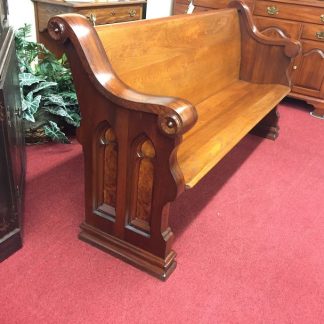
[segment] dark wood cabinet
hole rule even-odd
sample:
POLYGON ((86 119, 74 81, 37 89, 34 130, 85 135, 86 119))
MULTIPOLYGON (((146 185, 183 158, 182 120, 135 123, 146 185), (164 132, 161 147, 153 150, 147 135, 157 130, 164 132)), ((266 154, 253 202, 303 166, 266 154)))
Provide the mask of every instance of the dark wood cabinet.
POLYGON ((25 153, 23 131, 21 117, 22 116, 17 61, 15 51, 14 32, 7 26, 6 19, 5 3, 1 2, 1 27, 0 42, 1 46, 0 51, 0 261, 2 261, 17 250, 22 246, 22 211, 23 191, 25 171, 25 153))

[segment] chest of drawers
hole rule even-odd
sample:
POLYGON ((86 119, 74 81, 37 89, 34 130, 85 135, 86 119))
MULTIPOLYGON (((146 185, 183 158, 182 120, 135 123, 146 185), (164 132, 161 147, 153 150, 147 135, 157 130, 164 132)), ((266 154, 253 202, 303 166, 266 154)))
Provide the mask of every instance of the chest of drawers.
POLYGON ((66 13, 77 13, 83 15, 89 19, 93 25, 98 25, 137 20, 145 18, 146 10, 146 1, 142 0, 121 0, 117 2, 98 1, 92 2, 68 2, 61 0, 34 0, 35 15, 37 34, 37 41, 42 43, 50 50, 59 56, 63 53, 63 49, 53 42, 49 37, 47 33, 47 24, 49 19, 53 16, 66 13))
MULTIPOLYGON (((173 11, 174 14, 182 14, 187 13, 190 2, 194 5, 194 13, 198 12, 215 9, 221 9, 226 7, 229 0, 174 0, 174 4, 173 11)), ((254 0, 245 0, 244 2, 252 9, 254 2, 254 0)))
POLYGON ((284 0, 260 1, 256 0, 253 13, 260 31, 267 32, 276 26, 280 28, 289 36, 300 40, 302 44, 302 52, 294 61, 291 67, 292 71, 292 91, 290 96, 307 101, 316 108, 312 113, 314 116, 324 118, 324 1, 300 1, 284 0))
MULTIPOLYGON (((252 11, 256 24, 261 32, 268 34, 275 35, 274 29, 279 27, 287 36, 301 41, 303 50, 300 55, 294 59, 291 65, 292 87, 291 97, 304 100, 315 107, 313 115, 320 118, 324 118, 324 1, 318 0, 271 0, 267 1, 261 0, 244 0, 252 11)), ((227 0, 192 0, 195 7, 195 11, 224 8, 227 4, 227 0)), ((184 13, 190 1, 186 0, 175 0, 174 13, 184 13)))

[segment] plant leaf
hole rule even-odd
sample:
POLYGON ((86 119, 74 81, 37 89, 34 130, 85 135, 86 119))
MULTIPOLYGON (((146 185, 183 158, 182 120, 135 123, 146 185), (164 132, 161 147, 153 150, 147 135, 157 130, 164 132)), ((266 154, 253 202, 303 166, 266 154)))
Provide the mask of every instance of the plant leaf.
POLYGON ((68 139, 55 122, 49 121, 50 126, 45 125, 44 128, 45 134, 51 138, 54 142, 65 143, 70 143, 69 139, 68 139))
POLYGON ((35 119, 33 114, 32 114, 27 110, 23 112, 23 118, 31 122, 35 123, 35 119))
POLYGON ((81 119, 79 114, 69 109, 64 109, 66 108, 55 106, 56 107, 51 106, 53 107, 46 107, 46 110, 51 113, 55 115, 57 115, 63 117, 65 121, 69 124, 74 125, 72 126, 79 127, 80 125, 80 121, 81 119))
POLYGON ((72 119, 67 111, 67 110, 62 107, 56 106, 49 106, 51 107, 46 107, 46 110, 55 115, 56 115, 70 119, 72 119))
POLYGON ((26 86, 30 86, 36 83, 38 83, 42 81, 45 81, 45 79, 41 78, 30 73, 20 73, 19 76, 20 85, 21 87, 26 86))
POLYGON ((69 111, 68 109, 68 111, 70 118, 68 121, 66 118, 66 122, 76 127, 79 127, 80 125, 81 118, 79 114, 79 113, 73 111, 69 111))
POLYGON ((58 94, 50 94, 50 95, 46 97, 46 99, 49 103, 46 102, 46 106, 47 105, 50 103, 58 106, 65 107, 65 102, 62 96, 58 94))
POLYGON ((55 82, 48 81, 45 81, 38 83, 34 89, 31 91, 34 93, 39 91, 48 88, 55 86, 57 86, 57 83, 55 82))
POLYGON ((27 97, 26 95, 26 99, 23 99, 22 102, 23 110, 25 115, 28 119, 29 120, 34 122, 34 116, 32 119, 31 116, 32 116, 38 111, 41 99, 41 95, 39 95, 34 98, 30 97, 30 92, 27 97))

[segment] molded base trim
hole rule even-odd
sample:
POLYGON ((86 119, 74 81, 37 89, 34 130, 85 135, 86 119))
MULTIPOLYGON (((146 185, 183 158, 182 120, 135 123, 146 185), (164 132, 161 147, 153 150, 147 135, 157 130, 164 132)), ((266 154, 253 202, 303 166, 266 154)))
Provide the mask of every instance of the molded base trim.
POLYGON ((21 248, 22 248, 22 241, 20 229, 16 229, 11 233, 4 238, 3 238, 1 243, 0 244, 0 262, 1 262, 7 258, 21 248))
POLYGON ((310 115, 313 117, 320 119, 324 119, 324 110, 315 109, 314 111, 310 112, 310 115))
POLYGON ((176 253, 172 250, 167 257, 163 259, 133 245, 101 231, 85 223, 81 223, 81 231, 79 235, 79 239, 115 256, 140 269, 145 271, 161 280, 165 281, 176 268, 176 260, 175 262, 176 253))

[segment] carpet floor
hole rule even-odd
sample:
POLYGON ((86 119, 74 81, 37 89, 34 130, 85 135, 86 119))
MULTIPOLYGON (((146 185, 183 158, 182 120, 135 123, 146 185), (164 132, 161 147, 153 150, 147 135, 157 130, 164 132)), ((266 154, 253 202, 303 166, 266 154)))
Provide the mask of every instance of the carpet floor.
POLYGON ((24 247, 0 264, 0 324, 74 323, 139 323, 298 323, 303 324, 324 323, 324 146, 324 121, 308 116, 309 108, 300 102, 289 100, 280 105, 281 134, 275 142, 248 135, 218 166, 193 189, 180 197, 171 207, 171 225, 175 235, 174 250, 178 253, 176 270, 166 282, 161 282, 141 271, 77 239, 79 225, 83 219, 83 168, 81 146, 75 142, 71 145, 40 145, 27 147, 28 164, 25 197, 24 232, 24 247))

